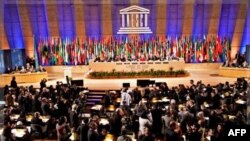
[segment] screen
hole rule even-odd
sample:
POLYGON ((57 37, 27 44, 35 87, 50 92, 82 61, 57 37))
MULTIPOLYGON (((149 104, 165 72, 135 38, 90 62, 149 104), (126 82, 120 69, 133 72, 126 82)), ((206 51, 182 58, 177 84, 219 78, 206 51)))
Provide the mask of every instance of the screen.
POLYGON ((146 87, 148 84, 149 86, 150 80, 146 80, 148 79, 144 80, 137 80, 137 86, 146 87))
POLYGON ((0 50, 0 73, 4 73, 5 71, 4 57, 4 51, 0 50))
POLYGON ((130 87, 130 83, 123 83, 123 87, 130 87))
POLYGON ((12 68, 14 68, 16 66, 23 66, 24 65, 23 58, 24 58, 23 54, 23 50, 17 49, 13 49, 15 50, 11 50, 11 56, 12 64, 12 68))
POLYGON ((71 85, 82 86, 84 86, 84 81, 82 80, 71 80, 71 85))

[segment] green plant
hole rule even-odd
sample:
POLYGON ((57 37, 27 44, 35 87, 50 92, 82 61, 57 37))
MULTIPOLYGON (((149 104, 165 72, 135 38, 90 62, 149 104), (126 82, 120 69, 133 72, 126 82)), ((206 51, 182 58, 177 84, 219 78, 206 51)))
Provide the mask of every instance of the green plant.
POLYGON ((147 76, 156 77, 176 77, 186 75, 188 74, 188 72, 184 70, 179 70, 173 71, 173 69, 171 69, 168 71, 161 70, 157 70, 155 71, 151 69, 152 70, 147 71, 133 72, 127 72, 121 71, 123 72, 118 72, 114 70, 111 71, 113 72, 91 72, 89 75, 90 78, 95 78, 99 79, 106 78, 132 78, 149 77, 147 76))

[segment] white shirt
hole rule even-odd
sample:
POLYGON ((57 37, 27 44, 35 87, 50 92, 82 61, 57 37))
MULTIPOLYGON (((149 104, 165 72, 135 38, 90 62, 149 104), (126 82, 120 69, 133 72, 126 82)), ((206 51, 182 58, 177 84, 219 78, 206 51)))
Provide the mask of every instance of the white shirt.
POLYGON ((121 100, 120 105, 123 105, 123 101, 124 101, 127 103, 125 104, 129 106, 131 102, 131 97, 128 93, 124 92, 121 94, 121 100))
POLYGON ((150 124, 151 126, 151 123, 149 119, 146 119, 139 117, 139 130, 143 135, 144 133, 144 129, 148 123, 149 126, 150 124))

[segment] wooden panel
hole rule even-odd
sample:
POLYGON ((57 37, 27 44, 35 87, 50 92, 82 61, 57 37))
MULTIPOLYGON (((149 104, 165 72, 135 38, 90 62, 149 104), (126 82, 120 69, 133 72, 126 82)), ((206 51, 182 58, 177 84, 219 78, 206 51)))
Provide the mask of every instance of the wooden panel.
POLYGON ((8 74, 4 74, 0 75, 0 85, 3 86, 9 84, 11 81, 13 76, 17 77, 16 78, 16 82, 19 83, 34 83, 39 82, 44 78, 48 79, 47 78, 47 72, 39 72, 35 73, 26 73, 20 74, 22 73, 8 74))
POLYGON ((193 19, 194 15, 194 0, 184 0, 185 2, 189 1, 187 2, 192 4, 185 4, 184 7, 184 15, 183 24, 182 33, 186 35, 187 34, 192 34, 193 19))
MULTIPOLYGON (((77 37, 81 36, 85 36, 86 34, 85 26, 84 13, 84 5, 82 4, 75 4, 74 6, 75 22, 76 26, 75 24, 76 31, 76 35, 77 37)), ((73 0, 76 2, 79 0, 73 0)))
MULTIPOLYGON (((217 35, 219 27, 219 25, 221 10, 222 4, 220 3, 218 4, 213 4, 211 16, 209 23, 208 32, 208 34, 217 35)), ((213 0, 213 2, 216 1, 218 0, 213 0)), ((217 1, 220 2, 222 1, 217 1)))
MULTIPOLYGON (((166 33, 167 21, 166 23, 167 11, 166 13, 167 9, 167 5, 165 4, 157 4, 156 9, 157 7, 157 12, 156 27, 156 34, 164 34, 166 33)), ((158 0, 159 3, 160 0, 158 0)))
POLYGON ((22 30, 25 46, 25 51, 27 56, 32 57, 34 56, 34 49, 33 36, 32 29, 29 17, 29 11, 27 5, 26 3, 25 5, 25 0, 20 0, 18 5, 19 10, 20 22, 22 30), (21 3, 23 4, 20 4, 21 3))
POLYGON ((114 69, 117 71, 123 71, 128 72, 133 71, 135 72, 149 70, 153 69, 156 70, 169 70, 170 67, 173 67, 175 71, 176 70, 185 70, 185 64, 184 60, 181 60, 177 61, 165 61, 169 63, 165 63, 161 61, 154 61, 152 65, 151 63, 146 61, 144 62, 136 62, 136 64, 135 64, 131 62, 123 62, 119 63, 115 62, 90 62, 89 67, 91 70, 96 71, 106 71, 110 72, 114 70, 114 69), (119 65, 120 64, 122 65, 119 65))
POLYGON ((58 20, 57 11, 57 7, 56 3, 51 3, 50 1, 52 0, 46 0, 46 7, 47 13, 49 33, 50 36, 59 36, 59 29, 58 20))
MULTIPOLYGON (((103 4, 102 7, 102 20, 103 18, 102 23, 102 34, 105 35, 112 35, 113 31, 112 33, 112 5, 108 4, 103 4)), ((110 0, 105 0, 108 1, 112 1, 110 0)))
POLYGON ((238 68, 232 68, 220 67, 219 71, 219 75, 221 76, 228 77, 235 77, 233 78, 243 77, 250 78, 250 69, 238 68))
POLYGON ((9 45, 6 33, 5 28, 3 33, 2 40, 2 48, 0 48, 0 49, 4 50, 9 49, 9 45))

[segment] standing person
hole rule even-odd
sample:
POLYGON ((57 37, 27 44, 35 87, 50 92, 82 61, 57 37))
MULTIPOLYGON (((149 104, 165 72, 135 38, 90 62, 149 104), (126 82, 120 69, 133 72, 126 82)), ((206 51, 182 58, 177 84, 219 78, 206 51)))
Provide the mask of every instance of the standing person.
POLYGON ((127 135, 127 131, 124 127, 124 129, 122 129, 121 134, 122 135, 118 137, 117 141, 132 141, 132 139, 128 136, 127 135))
POLYGON ((139 136, 139 140, 137 141, 154 141, 155 139, 152 135, 150 131, 149 132, 149 127, 145 127, 144 129, 144 133, 143 134, 139 136))
POLYGON ((66 131, 69 129, 66 129, 70 127, 69 126, 67 123, 67 118, 65 116, 61 116, 57 125, 56 124, 57 137, 57 141, 68 141, 71 135, 71 133, 66 131))
POLYGON ((167 141, 179 141, 178 135, 175 131, 176 127, 176 125, 175 121, 170 121, 169 126, 171 128, 167 129, 166 133, 166 137, 167 141))
POLYGON ((80 134, 80 141, 88 141, 88 129, 89 131, 88 122, 88 118, 85 118, 82 122, 82 124, 78 127, 77 132, 78 130, 78 134, 80 134))
POLYGON ((13 76, 12 79, 10 86, 13 88, 17 88, 17 84, 15 76, 13 76))
POLYGON ((91 122, 89 125, 88 136, 88 141, 101 141, 100 136, 97 130, 97 124, 95 122, 91 122))
POLYGON ((124 89, 123 90, 121 94, 121 100, 120 105, 124 105, 129 106, 132 100, 130 95, 128 93, 126 88, 124 89))

